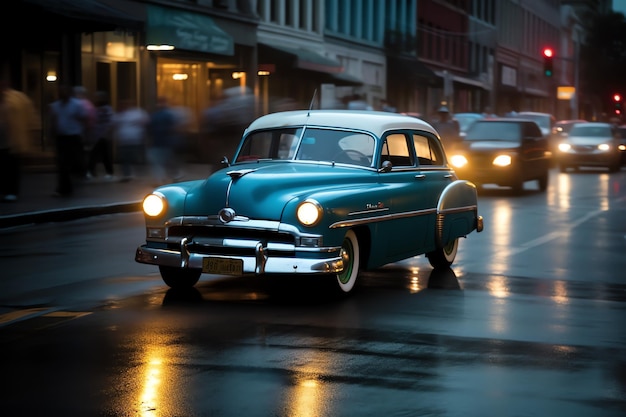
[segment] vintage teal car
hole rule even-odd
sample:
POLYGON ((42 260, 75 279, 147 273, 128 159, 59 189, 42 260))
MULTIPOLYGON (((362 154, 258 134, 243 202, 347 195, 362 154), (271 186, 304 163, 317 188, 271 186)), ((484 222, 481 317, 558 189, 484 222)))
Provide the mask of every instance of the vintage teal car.
POLYGON ((458 179, 448 163, 437 132, 427 123, 413 117, 386 112, 337 110, 301 110, 275 113, 263 116, 252 122, 246 130, 231 162, 224 158, 223 167, 204 179, 161 186, 145 197, 143 204, 146 228, 146 242, 137 248, 135 261, 158 266, 164 282, 172 288, 190 287, 196 284, 203 273, 223 275, 270 274, 309 275, 333 277, 340 293, 350 293, 354 288, 360 271, 425 254, 433 267, 449 267, 455 259, 460 238, 483 229, 483 219, 478 214, 476 186, 470 182, 458 179))

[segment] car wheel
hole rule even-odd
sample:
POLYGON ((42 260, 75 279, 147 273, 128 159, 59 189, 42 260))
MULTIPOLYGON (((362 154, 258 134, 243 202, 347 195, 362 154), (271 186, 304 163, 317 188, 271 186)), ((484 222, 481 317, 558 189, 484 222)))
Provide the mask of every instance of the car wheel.
POLYGON ((443 247, 437 249, 433 251, 426 254, 427 259, 433 268, 446 268, 451 266, 455 259, 457 253, 458 247, 458 243, 459 239, 456 238, 443 247))
POLYGON ((359 243, 356 235, 353 230, 349 230, 344 238, 341 250, 341 255, 344 265, 343 271, 337 275, 337 281, 338 287, 341 292, 346 294, 351 292, 355 285, 360 266, 360 262, 359 243))
POLYGON ((547 171, 538 178, 538 183, 540 191, 546 191, 548 184, 549 177, 549 173, 547 171))
POLYGON ((159 270, 162 278, 166 285, 167 285, 171 288, 180 289, 193 287, 198 282, 201 275, 201 270, 197 269, 187 269, 164 266, 159 266, 159 270))

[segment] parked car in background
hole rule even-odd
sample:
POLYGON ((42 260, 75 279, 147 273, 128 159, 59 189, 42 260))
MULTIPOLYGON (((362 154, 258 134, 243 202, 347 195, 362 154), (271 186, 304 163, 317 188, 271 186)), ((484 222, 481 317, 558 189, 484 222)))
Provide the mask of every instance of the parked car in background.
POLYGON ((460 179, 466 179, 474 183, 478 186, 485 184, 495 184, 499 186, 511 187, 515 194, 520 194, 526 181, 537 180, 540 191, 545 191, 548 186, 550 158, 547 140, 542 133, 538 125, 533 120, 513 118, 480 119, 472 124, 463 140, 450 154, 450 161, 460 179))
POLYGON ((574 125, 567 136, 561 138, 558 144, 558 151, 556 157, 561 172, 565 172, 569 168, 577 169, 580 167, 606 167, 611 173, 620 169, 622 154, 620 150, 620 139, 618 130, 613 124, 601 122, 587 122, 585 123, 578 123, 574 125))
POLYGON ((578 119, 573 119, 571 120, 560 120, 556 122, 552 133, 557 137, 567 136, 572 127, 577 123, 584 123, 588 120, 578 119))
POLYGON ((455 259, 460 238, 483 228, 483 220, 478 214, 476 186, 470 182, 459 179, 449 165, 438 134, 431 125, 417 118, 388 112, 333 110, 275 112, 261 117, 248 126, 231 163, 225 158, 223 167, 205 179, 160 186, 143 200, 147 241, 136 249, 136 262, 158 265, 162 279, 169 287, 182 288, 195 285, 203 273, 223 275, 278 275, 329 277, 334 281, 340 294, 352 293, 360 271, 424 254, 434 268, 449 267, 455 259))
POLYGON ((521 111, 523 112, 516 113, 514 117, 517 118, 522 118, 531 120, 537 123, 543 135, 547 139, 549 139, 553 132, 554 128, 556 124, 556 119, 552 114, 548 113, 525 111, 521 111))
POLYGON ((485 118, 484 114, 478 113, 457 113, 453 115, 453 119, 457 121, 459 125, 460 135, 461 137, 465 136, 467 130, 476 120, 480 120, 485 118))

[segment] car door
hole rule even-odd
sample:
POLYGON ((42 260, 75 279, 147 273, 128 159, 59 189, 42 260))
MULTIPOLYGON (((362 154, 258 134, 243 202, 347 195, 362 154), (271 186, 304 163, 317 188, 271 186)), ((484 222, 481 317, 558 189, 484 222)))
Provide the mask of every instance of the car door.
POLYGON ((392 203, 390 220, 383 222, 380 230, 381 242, 385 242, 385 255, 388 260, 398 259, 418 253, 423 249, 430 235, 430 225, 434 223, 434 214, 433 210, 436 206, 436 202, 432 195, 433 191, 429 183, 430 177, 421 172, 414 152, 411 133, 407 131, 396 131, 386 135, 383 139, 380 162, 381 166, 384 161, 390 161, 392 166, 390 171, 380 173, 380 180, 382 188, 391 192, 391 199, 392 203))

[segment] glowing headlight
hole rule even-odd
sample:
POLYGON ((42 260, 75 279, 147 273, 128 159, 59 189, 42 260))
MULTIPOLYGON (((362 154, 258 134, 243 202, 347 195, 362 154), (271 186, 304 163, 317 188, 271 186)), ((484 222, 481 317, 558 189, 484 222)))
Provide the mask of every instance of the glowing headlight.
POLYGON ((142 205, 143 210, 146 215, 153 217, 160 216, 158 215, 162 214, 165 208, 165 200, 162 195, 154 194, 150 194, 144 198, 142 205))
POLYGON ((512 159, 510 155, 498 155, 493 161, 493 165, 499 166, 503 166, 502 167, 511 165, 512 159))
POLYGON ((563 152, 568 152, 570 149, 571 151, 571 145, 567 143, 561 143, 558 145, 558 149, 563 152))
POLYGON ((606 151, 610 150, 610 145, 608 144, 603 144, 605 143, 598 145, 598 149, 601 151, 606 151))
POLYGON ((457 168, 461 168, 468 164, 468 160, 462 155, 452 155, 450 158, 450 162, 453 166, 457 168))
POLYGON ((321 206, 316 201, 310 200, 306 200, 298 206, 296 214, 299 222, 305 226, 312 226, 318 223, 322 216, 323 211, 321 206))
POLYGON ((618 144, 618 149, 621 151, 626 151, 626 145, 624 144, 620 144, 619 146, 618 144))

